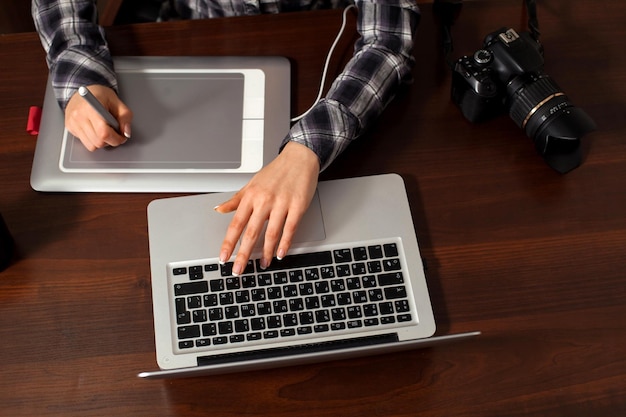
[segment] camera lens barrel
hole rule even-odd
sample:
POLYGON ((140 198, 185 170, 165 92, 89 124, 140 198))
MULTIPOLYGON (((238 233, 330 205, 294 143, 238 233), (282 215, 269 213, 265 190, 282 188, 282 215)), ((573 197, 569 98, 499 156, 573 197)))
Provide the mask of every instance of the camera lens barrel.
POLYGON ((533 80, 524 82, 521 80, 516 80, 509 84, 509 87, 514 86, 520 81, 522 81, 522 86, 517 89, 514 93, 510 95, 510 107, 509 112, 510 116, 520 128, 524 129, 529 137, 533 137, 538 128, 553 114, 566 107, 572 106, 568 98, 561 90, 555 82, 548 75, 542 75, 533 80))

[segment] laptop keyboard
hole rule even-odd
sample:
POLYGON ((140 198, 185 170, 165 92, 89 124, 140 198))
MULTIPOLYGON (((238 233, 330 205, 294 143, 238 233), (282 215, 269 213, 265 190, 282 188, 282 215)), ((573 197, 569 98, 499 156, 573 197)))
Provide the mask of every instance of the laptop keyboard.
POLYGON ((288 255, 281 261, 274 259, 270 267, 264 270, 260 268, 258 259, 250 260, 244 272, 238 276, 232 276, 232 262, 220 265, 215 258, 170 264, 169 275, 173 298, 173 314, 177 327, 175 333, 178 352, 187 351, 238 347, 248 344, 256 345, 299 340, 401 327, 417 322, 416 310, 412 300, 409 280, 399 238, 382 241, 317 248, 315 252, 288 255))

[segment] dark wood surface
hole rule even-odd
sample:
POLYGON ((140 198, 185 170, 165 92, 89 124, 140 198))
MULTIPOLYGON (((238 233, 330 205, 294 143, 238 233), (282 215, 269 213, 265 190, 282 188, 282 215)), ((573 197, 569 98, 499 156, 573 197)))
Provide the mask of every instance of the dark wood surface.
MULTIPOLYGON (((599 125, 598 131, 584 138, 587 158, 581 167, 566 175, 555 174, 535 152, 531 142, 505 114, 479 126, 466 122, 449 99, 450 73, 442 64, 431 7, 425 4, 416 43, 415 83, 391 104, 377 125, 321 175, 325 179, 391 172, 401 173, 406 182, 421 248, 428 265, 428 281, 440 335, 480 329, 484 334, 473 340, 415 351, 260 372, 176 380, 141 381, 135 374, 155 367, 146 222, 146 204, 166 194, 89 194, 37 193, 28 186, 35 139, 25 132, 28 107, 42 104, 47 70, 39 42, 34 33, 0 36, 0 209, 17 243, 18 257, 0 276, 0 416, 8 416, 414 416, 626 416, 626 58, 624 52, 626 5, 622 0, 546 0, 539 3, 539 16, 546 53, 546 70, 577 105, 586 110, 599 125)), ((340 25, 339 11, 207 21, 139 25, 107 29, 114 54, 193 55, 283 55, 293 62, 293 115, 305 110, 314 97, 325 52, 340 25)), ((502 26, 525 28, 521 1, 467 1, 455 29, 455 56, 476 51, 486 34, 502 26)), ((351 38, 345 37, 330 68, 333 75, 351 52, 351 38)))

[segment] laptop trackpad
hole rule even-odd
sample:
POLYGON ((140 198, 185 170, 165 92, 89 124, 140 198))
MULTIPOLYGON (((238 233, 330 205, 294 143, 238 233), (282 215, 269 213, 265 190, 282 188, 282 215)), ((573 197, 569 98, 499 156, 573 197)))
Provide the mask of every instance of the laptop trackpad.
MULTIPOLYGON (((314 195, 308 210, 303 217, 293 239, 292 244, 314 242, 325 240, 326 236, 318 191, 316 191, 314 195)), ((263 244, 263 239, 259 239, 255 247, 257 249, 261 249, 263 244)), ((265 229, 264 229, 261 236, 265 235, 265 229)))

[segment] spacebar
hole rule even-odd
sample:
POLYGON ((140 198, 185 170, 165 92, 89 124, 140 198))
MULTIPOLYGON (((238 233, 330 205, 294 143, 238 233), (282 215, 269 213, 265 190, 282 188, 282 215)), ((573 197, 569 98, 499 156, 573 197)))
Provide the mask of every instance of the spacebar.
MULTIPOLYGON (((269 267, 264 270, 266 271, 270 271, 317 266, 331 264, 332 262, 332 255, 330 251, 322 251, 320 252, 305 253, 301 254, 287 255, 281 261, 274 257, 269 267)), ((257 271, 264 271, 260 267, 260 261, 257 259, 257 271)))

